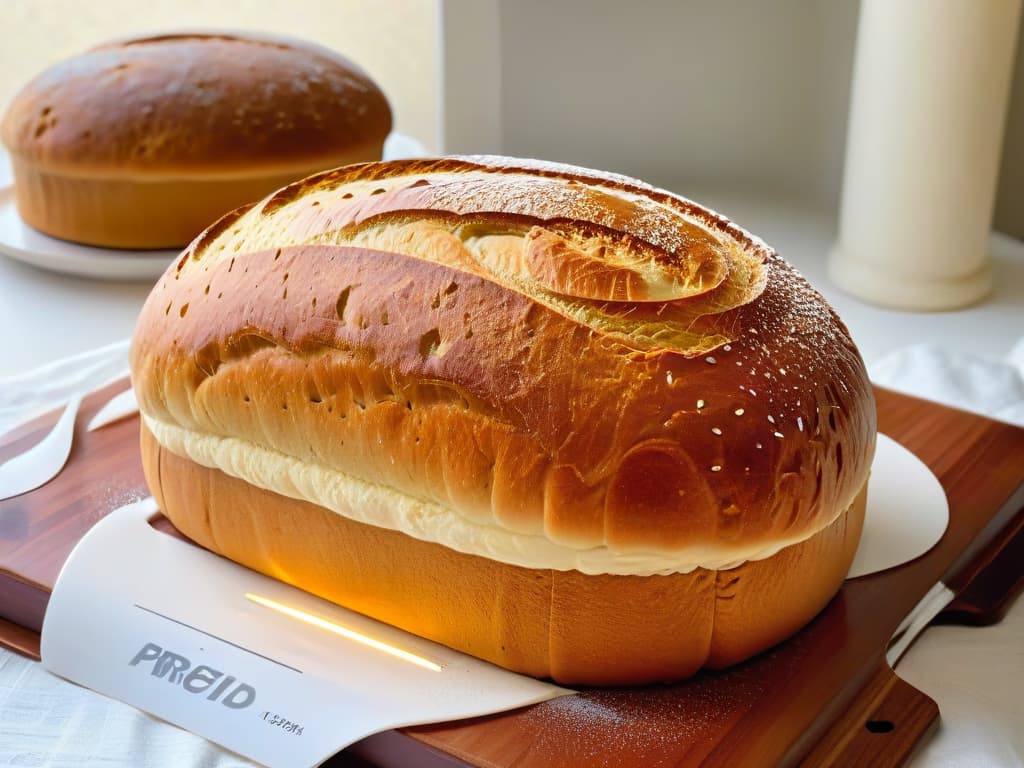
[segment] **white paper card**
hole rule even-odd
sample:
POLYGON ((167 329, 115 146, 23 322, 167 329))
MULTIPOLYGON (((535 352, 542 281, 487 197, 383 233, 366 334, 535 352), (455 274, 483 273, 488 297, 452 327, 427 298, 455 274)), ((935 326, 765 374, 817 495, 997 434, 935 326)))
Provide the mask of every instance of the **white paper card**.
POLYGON ((75 548, 58 578, 45 617, 41 642, 42 665, 52 673, 132 705, 268 766, 314 766, 353 742, 379 731, 415 724, 449 721, 517 708, 573 692, 508 671, 344 609, 259 574, 152 528, 147 521, 157 512, 153 499, 149 499, 114 511, 94 527, 75 548))
MULTIPOLYGON (((351 743, 379 731, 420 723, 443 722, 507 710, 568 694, 572 691, 509 672, 324 601, 155 530, 147 522, 157 512, 154 500, 150 499, 114 511, 94 527, 75 548, 60 575, 46 613, 41 646, 43 666, 55 674, 128 703, 268 766, 315 766, 351 743), (378 642, 413 656, 399 657, 366 643, 378 642)), ((918 458, 887 436, 879 435, 862 541, 849 576, 856 577, 898 565, 922 555, 940 539, 948 522, 948 502, 939 481, 918 458)))
POLYGON ((137 399, 133 388, 129 386, 126 390, 116 395, 102 406, 95 414, 87 426, 87 431, 97 430, 128 417, 137 414, 139 410, 137 399))
POLYGON ((939 480, 917 456, 888 436, 879 433, 868 488, 867 507, 861 540, 847 578, 853 578, 888 569, 910 561, 926 553, 940 540, 947 527, 949 519, 948 500, 939 480))

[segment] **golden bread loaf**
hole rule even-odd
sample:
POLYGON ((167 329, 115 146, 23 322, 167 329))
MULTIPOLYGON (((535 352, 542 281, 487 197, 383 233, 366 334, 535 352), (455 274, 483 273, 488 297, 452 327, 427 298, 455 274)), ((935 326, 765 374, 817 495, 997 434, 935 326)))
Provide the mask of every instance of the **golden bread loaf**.
POLYGON ((378 159, 391 126, 391 109, 377 85, 353 63, 330 50, 306 43, 241 36, 197 33, 157 36, 106 44, 54 65, 27 84, 15 97, 3 115, 0 136, 11 155, 17 208, 24 221, 48 235, 93 245, 135 249, 183 247, 217 217, 293 181, 325 168, 378 159))
POLYGON ((683 678, 701 668, 730 665, 782 640, 812 618, 839 588, 857 547, 875 438, 875 401, 860 357, 845 328, 820 295, 766 245, 722 217, 683 198, 624 177, 553 164, 489 156, 354 165, 304 179, 220 220, 193 242, 150 293, 132 342, 132 376, 143 417, 143 460, 148 482, 165 513, 182 532, 212 550, 343 605, 515 670, 568 683, 631 684, 683 678))

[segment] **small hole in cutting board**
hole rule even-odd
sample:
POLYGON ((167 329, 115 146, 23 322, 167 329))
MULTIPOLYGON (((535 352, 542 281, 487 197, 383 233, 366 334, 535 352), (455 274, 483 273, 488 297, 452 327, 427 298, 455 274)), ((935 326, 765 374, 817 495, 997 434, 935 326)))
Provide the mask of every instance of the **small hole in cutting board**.
POLYGON ((895 725, 891 721, 885 720, 869 720, 864 724, 867 730, 872 733, 878 733, 882 734, 891 732, 895 729, 895 725))

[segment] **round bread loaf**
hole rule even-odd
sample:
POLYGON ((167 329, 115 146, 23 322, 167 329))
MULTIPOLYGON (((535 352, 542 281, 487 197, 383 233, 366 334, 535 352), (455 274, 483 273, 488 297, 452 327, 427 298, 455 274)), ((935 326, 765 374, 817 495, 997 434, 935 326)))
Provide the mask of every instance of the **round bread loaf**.
POLYGON ((568 683, 633 684, 684 678, 701 668, 729 666, 782 640, 812 618, 840 587, 859 542, 868 473, 875 445, 875 403, 862 361, 844 326, 818 293, 766 245, 720 216, 684 199, 627 178, 535 161, 474 157, 363 164, 313 176, 223 218, 196 239, 150 293, 131 346, 133 380, 143 416, 143 461, 149 484, 165 513, 183 533, 212 550, 343 605, 515 670, 568 683))
POLYGON ((389 105, 376 84, 349 60, 324 48, 305 43, 216 34, 176 34, 106 44, 51 67, 31 81, 15 97, 3 116, 0 135, 12 158, 16 203, 20 216, 33 227, 55 237, 98 246, 139 249, 183 247, 214 219, 287 183, 328 167, 379 159, 392 123, 389 105))

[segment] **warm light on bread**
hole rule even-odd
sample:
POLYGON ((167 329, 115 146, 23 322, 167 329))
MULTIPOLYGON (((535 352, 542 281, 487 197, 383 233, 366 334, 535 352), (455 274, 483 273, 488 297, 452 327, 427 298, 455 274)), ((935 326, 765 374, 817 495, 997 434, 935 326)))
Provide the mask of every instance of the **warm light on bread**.
POLYGON ((143 411, 143 467, 163 510, 181 531, 212 550, 359 611, 516 670, 569 683, 628 684, 683 678, 702 668, 733 664, 787 637, 814 616, 839 588, 858 545, 875 436, 874 402, 862 362, 842 323, 814 290, 766 245, 710 210, 630 179, 566 166, 501 158, 447 158, 353 166, 305 179, 219 221, 193 242, 150 294, 132 344, 133 382, 143 411))
POLYGON ((135 249, 183 247, 214 219, 285 184, 325 168, 378 159, 391 126, 391 109, 376 84, 348 59, 309 43, 244 36, 194 33, 157 36, 106 44, 51 67, 25 86, 5 111, 0 134, 11 155, 18 212, 29 225, 56 237, 94 245, 135 249))

